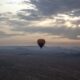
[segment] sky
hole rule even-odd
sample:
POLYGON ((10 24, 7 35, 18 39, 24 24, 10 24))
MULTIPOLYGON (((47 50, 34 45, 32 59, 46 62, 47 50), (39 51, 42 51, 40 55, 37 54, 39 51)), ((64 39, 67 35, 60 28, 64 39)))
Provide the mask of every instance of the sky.
POLYGON ((41 38, 45 39, 48 45, 80 45, 80 0, 1 0, 0 3, 0 46, 13 45, 36 45, 36 43, 37 39, 41 38))

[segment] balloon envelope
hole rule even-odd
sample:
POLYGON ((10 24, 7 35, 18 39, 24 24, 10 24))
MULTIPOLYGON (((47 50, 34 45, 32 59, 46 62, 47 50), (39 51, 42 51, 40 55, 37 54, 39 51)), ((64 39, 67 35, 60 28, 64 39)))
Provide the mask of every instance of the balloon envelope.
POLYGON ((37 42, 40 48, 42 48, 44 46, 45 42, 45 40, 43 39, 38 39, 37 42))

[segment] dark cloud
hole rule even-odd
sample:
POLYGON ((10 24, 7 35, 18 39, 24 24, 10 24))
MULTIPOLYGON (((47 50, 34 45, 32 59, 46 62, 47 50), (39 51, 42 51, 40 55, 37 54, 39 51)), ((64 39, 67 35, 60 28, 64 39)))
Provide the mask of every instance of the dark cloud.
MULTIPOLYGON (((23 9, 19 11, 21 12, 18 12, 18 16, 20 19, 29 20, 38 20, 42 18, 49 17, 52 15, 54 15, 60 13, 65 13, 70 12, 75 10, 80 9, 80 0, 30 0, 29 2, 27 1, 22 2, 27 5, 28 5, 28 3, 33 5, 36 7, 33 9, 23 9), (25 15, 28 13, 30 13, 30 15, 28 16, 25 15), (22 12, 25 12, 25 14, 20 13, 22 12)), ((79 16, 80 16, 79 11, 75 13, 72 14, 76 15, 75 14, 79 16)))
POLYGON ((24 21, 18 20, 9 20, 8 24, 9 26, 13 26, 13 28, 16 27, 22 27, 27 25, 25 24, 30 24, 24 21))
POLYGON ((10 12, 6 12, 4 13, 0 13, 0 22, 4 22, 7 21, 12 17, 9 17, 14 15, 10 12))
POLYGON ((34 4, 37 8, 38 10, 42 12, 43 15, 51 15, 58 12, 63 12, 70 11, 75 9, 79 9, 80 7, 80 0, 31 0, 32 4, 34 4))
POLYGON ((80 9, 75 9, 77 10, 74 10, 70 13, 74 15, 72 16, 78 16, 76 17, 80 16, 80 9))
POLYGON ((39 27, 35 27, 37 28, 31 27, 25 27, 27 28, 20 27, 22 28, 17 27, 17 28, 12 29, 15 31, 20 31, 32 33, 47 33, 54 36, 54 35, 63 37, 71 39, 80 39, 76 37, 79 35, 80 35, 80 28, 79 27, 72 29, 74 28, 61 27, 45 27, 47 28, 43 27, 45 28, 39 27))
POLYGON ((66 6, 70 9, 79 9, 80 7, 80 0, 62 0, 66 6))
MULTIPOLYGON (((44 18, 48 16, 50 16, 57 12, 62 11, 59 9, 62 9, 62 6, 65 11, 64 7, 65 8, 62 2, 57 0, 54 0, 54 2, 51 0, 31 0, 31 2, 29 2, 29 4, 31 4, 35 6, 35 8, 33 9, 24 9, 20 10, 17 14, 20 19, 29 20, 38 20, 42 18, 44 18), (28 13, 30 13, 30 15, 28 16, 25 15, 28 13), (23 13, 24 13, 24 14, 23 15, 23 13)), ((24 2, 27 6, 28 2, 27 1, 24 1, 24 2)))
POLYGON ((0 16, 0 21, 4 21, 8 19, 8 18, 0 16))
POLYGON ((17 15, 20 19, 29 20, 29 21, 33 20, 37 20, 41 18, 42 18, 42 16, 38 11, 31 9, 24 9, 20 10, 17 14, 17 15), (28 14, 30 15, 27 15, 28 14))
POLYGON ((47 15, 51 15, 61 10, 59 9, 62 9, 62 6, 64 8, 65 7, 62 1, 60 0, 31 0, 32 4, 34 4, 37 8, 40 12, 41 11, 42 14, 46 16, 47 15))
POLYGON ((8 19, 9 18, 4 15, 4 14, 0 14, 0 21, 4 21, 8 19))

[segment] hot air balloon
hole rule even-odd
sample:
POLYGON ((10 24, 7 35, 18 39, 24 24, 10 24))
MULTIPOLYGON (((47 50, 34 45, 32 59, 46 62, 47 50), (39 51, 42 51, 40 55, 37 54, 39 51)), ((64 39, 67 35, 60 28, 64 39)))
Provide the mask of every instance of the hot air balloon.
POLYGON ((45 42, 45 40, 43 39, 38 39, 37 42, 40 48, 42 48, 44 46, 45 42))

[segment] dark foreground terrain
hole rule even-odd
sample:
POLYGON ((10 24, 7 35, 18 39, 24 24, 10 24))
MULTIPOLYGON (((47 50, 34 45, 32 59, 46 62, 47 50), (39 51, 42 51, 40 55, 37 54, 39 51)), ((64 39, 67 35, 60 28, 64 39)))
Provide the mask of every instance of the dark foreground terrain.
POLYGON ((36 47, 0 47, 0 80, 80 80, 80 48, 78 47, 67 47, 61 48, 63 47, 48 47, 41 49, 40 49, 36 47))

